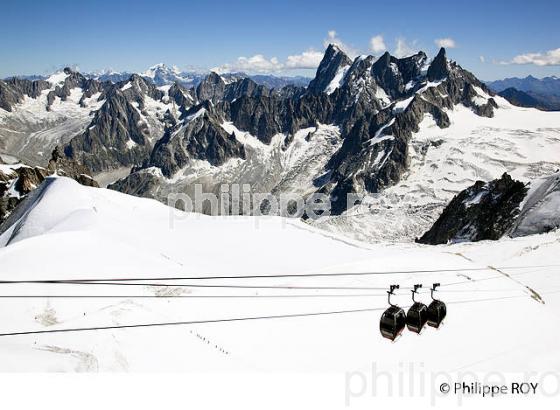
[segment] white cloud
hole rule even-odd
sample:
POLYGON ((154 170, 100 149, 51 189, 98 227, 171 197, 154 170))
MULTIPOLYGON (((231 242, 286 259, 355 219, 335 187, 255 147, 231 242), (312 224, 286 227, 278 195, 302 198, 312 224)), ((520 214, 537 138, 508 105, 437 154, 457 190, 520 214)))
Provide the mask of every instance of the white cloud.
POLYGON ((485 63, 486 61, 485 57, 482 55, 480 55, 479 58, 481 63, 485 63))
POLYGON ((296 55, 292 55, 288 56, 285 65, 286 68, 291 69, 312 69, 317 68, 321 61, 324 53, 310 49, 300 54, 296 55))
POLYGON ((275 57, 268 59, 262 54, 257 54, 251 57, 240 57, 233 63, 228 63, 218 67, 213 68, 213 71, 220 72, 232 72, 241 71, 263 73, 282 71, 283 64, 275 57))
POLYGON ((327 34, 327 38, 323 42, 324 47, 326 47, 330 44, 335 44, 351 58, 354 58, 360 54, 357 49, 345 43, 337 36, 337 32, 334 30, 330 30, 327 34))
POLYGON ((405 38, 400 37, 396 41, 396 47, 393 54, 398 58, 409 56, 416 53, 417 49, 416 45, 416 41, 411 42, 413 43, 408 43, 405 38))
POLYGON ((385 51, 386 47, 383 36, 381 35, 376 35, 370 39, 370 50, 375 53, 380 53, 385 51))
POLYGON ((439 47, 448 48, 454 48, 456 47, 456 43, 453 39, 448 37, 449 38, 443 38, 434 40, 435 44, 439 47))
POLYGON ((260 53, 250 57, 239 57, 235 62, 224 64, 218 67, 214 67, 212 70, 219 73, 232 72, 265 73, 272 73, 290 70, 305 69, 314 69, 318 67, 323 57, 323 53, 310 49, 299 54, 292 55, 288 56, 285 62, 281 62, 277 57, 267 58, 260 53))
POLYGON ((550 50, 543 53, 532 53, 522 54, 514 57, 510 63, 513 64, 533 64, 539 66, 547 66, 560 65, 560 48, 550 50))

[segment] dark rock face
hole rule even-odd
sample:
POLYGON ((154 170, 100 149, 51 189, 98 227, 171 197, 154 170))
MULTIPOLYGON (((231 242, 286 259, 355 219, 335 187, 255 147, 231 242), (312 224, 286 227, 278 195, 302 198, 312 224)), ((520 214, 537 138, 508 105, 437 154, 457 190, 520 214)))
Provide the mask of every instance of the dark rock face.
POLYGON ((264 86, 258 84, 252 80, 248 78, 243 79, 227 85, 225 88, 223 99, 229 102, 231 102, 243 96, 254 98, 262 96, 268 96, 271 94, 271 90, 264 86))
POLYGON ((126 178, 121 179, 110 185, 106 188, 111 189, 131 195, 135 195, 135 196, 151 198, 154 191, 158 186, 159 183, 157 177, 151 173, 141 170, 138 172, 133 172, 126 178))
POLYGON ((84 166, 66 157, 60 147, 56 147, 53 152, 47 168, 22 166, 18 167, 7 173, 0 171, 0 224, 4 221, 25 198, 29 194, 39 186, 47 176, 55 174, 69 177, 74 179, 78 182, 83 185, 94 187, 99 187, 98 183, 90 176, 91 172, 84 166))
POLYGON ((450 70, 446 56, 446 52, 444 48, 441 48, 428 69, 427 73, 427 77, 429 81, 436 81, 444 79, 450 74, 450 70))
POLYGON ((282 101, 277 99, 265 96, 261 96, 256 98, 251 98, 247 96, 243 96, 230 104, 229 110, 231 121, 241 129, 246 130, 263 142, 270 143, 272 136, 282 131, 281 117, 282 101))
POLYGON ((211 103, 207 101, 190 109, 186 114, 183 124, 167 129, 163 138, 157 142, 148 162, 143 167, 159 167, 165 176, 170 177, 176 172, 187 164, 191 159, 206 160, 214 166, 219 166, 232 157, 245 158, 245 150, 243 145, 237 141, 234 135, 229 135, 221 126, 222 119, 216 114, 211 103))
POLYGON ((422 76, 422 70, 428 62, 428 56, 423 52, 421 51, 416 54, 411 56, 400 59, 396 59, 396 63, 398 67, 399 73, 401 73, 404 83, 406 84, 412 81, 415 81, 422 76))
POLYGON ((11 112, 14 105, 22 101, 22 96, 18 93, 4 81, 0 80, 0 108, 5 110, 11 112))
POLYGON ((337 46, 331 43, 326 50, 325 54, 317 70, 316 76, 309 84, 307 89, 309 93, 316 94, 324 92, 340 70, 345 67, 349 66, 353 63, 348 56, 337 46))
POLYGON ((192 89, 187 89, 177 83, 175 83, 169 88, 168 95, 171 100, 182 110, 186 110, 192 106, 195 100, 194 93, 192 89))
POLYGON ((14 187, 17 192, 22 196, 26 195, 36 188, 43 180, 49 173, 43 168, 39 168, 21 167, 16 170, 18 177, 15 183, 14 187))
POLYGON ((48 173, 50 175, 55 174, 68 177, 74 179, 83 185, 94 187, 99 187, 99 184, 92 178, 90 169, 66 156, 62 148, 58 146, 53 151, 47 167, 48 173))
POLYGON ((386 52, 373 64, 371 71, 376 83, 380 85, 385 90, 387 90, 392 98, 396 98, 403 94, 405 84, 399 70, 398 71, 397 59, 386 52))
POLYGON ((10 215, 13 210, 21 200, 19 196, 10 194, 9 189, 14 182, 14 178, 18 178, 17 173, 13 172, 9 173, 5 173, 0 170, 0 224, 10 215))
POLYGON ((139 110, 133 106, 131 101, 118 88, 114 88, 108 93, 106 101, 94 117, 92 121, 84 133, 72 139, 65 149, 65 155, 83 164, 95 172, 116 168, 120 166, 125 166, 139 164, 149 155, 151 148, 148 138, 149 134, 149 129, 139 110))
POLYGON ((139 105, 138 109, 142 112, 145 108, 145 101, 146 97, 156 100, 161 100, 164 95, 163 91, 157 88, 153 83, 134 73, 127 82, 115 84, 117 85, 111 89, 115 92, 115 88, 119 88, 119 89, 129 102, 135 102, 139 105))
POLYGON ((226 87, 226 85, 222 78, 217 74, 215 72, 211 72, 196 88, 196 96, 199 101, 209 100, 215 103, 223 99, 226 87))
POLYGON ((299 98, 305 94, 307 88, 293 85, 288 85, 281 88, 272 89, 271 94, 276 97, 282 99, 294 99, 299 98))
POLYGON ((247 131, 263 142, 269 144, 273 136, 283 132, 291 135, 303 127, 314 126, 317 121, 328 123, 333 117, 333 106, 326 94, 314 95, 307 94, 299 98, 291 99, 282 99, 275 96, 261 96, 252 98, 247 96, 243 96, 237 99, 228 106, 220 107, 227 113, 229 118, 239 129, 247 131))
POLYGON ((15 77, 6 81, 0 80, 0 108, 10 112, 17 103, 22 103, 24 96, 28 96, 32 98, 37 98, 43 90, 49 89, 49 83, 42 80, 35 80, 33 81, 25 79, 20 79, 15 77))
POLYGON ((506 173, 499 179, 486 183, 478 181, 472 186, 464 190, 455 196, 429 231, 416 241, 425 244, 443 244, 451 242, 488 240, 496 240, 503 236, 513 225, 520 211, 519 206, 526 195, 528 189, 523 183, 514 180, 506 173))

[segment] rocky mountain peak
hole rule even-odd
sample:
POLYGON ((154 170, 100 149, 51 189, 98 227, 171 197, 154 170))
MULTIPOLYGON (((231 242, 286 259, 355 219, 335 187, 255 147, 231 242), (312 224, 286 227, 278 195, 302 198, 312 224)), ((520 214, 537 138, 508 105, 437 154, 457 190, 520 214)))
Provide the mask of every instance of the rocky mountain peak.
POLYGON ((308 87, 309 92, 316 94, 324 92, 335 79, 341 80, 343 75, 343 70, 350 66, 352 64, 352 60, 335 44, 329 44, 326 50, 322 60, 318 67, 315 78, 310 83, 308 87))
POLYGON ((133 85, 141 89, 145 89, 148 85, 148 83, 141 75, 137 74, 132 74, 129 79, 128 82, 129 82, 133 85))
POLYGON ((391 55, 386 51, 380 58, 373 63, 371 70, 371 72, 377 84, 381 86, 385 91, 385 92, 393 98, 399 97, 404 92, 405 83, 399 69, 399 62, 400 60, 391 55))
POLYGON ((163 63, 159 63, 151 67, 140 75, 154 82, 155 85, 159 86, 172 84, 176 82, 187 83, 188 79, 183 77, 184 76, 176 66, 169 67, 163 63))
POLYGON ((392 56, 391 55, 388 51, 386 51, 376 60, 375 65, 378 67, 382 67, 387 66, 390 64, 392 56))
POLYGON ((397 59, 396 63, 403 78, 403 81, 405 84, 409 82, 417 79, 423 75, 423 71, 428 59, 427 55, 423 51, 419 51, 418 53, 411 56, 400 59, 397 59))
POLYGON ((196 96, 199 101, 208 100, 213 101, 211 102, 216 103, 223 98, 226 84, 221 76, 213 71, 211 71, 196 88, 196 96))
POLYGON ((449 66, 448 61, 446 55, 446 50, 442 47, 430 65, 428 69, 427 76, 429 81, 436 81, 441 80, 445 78, 449 75, 449 66))
POLYGON ((179 70, 174 67, 169 67, 165 64, 163 63, 159 63, 154 65, 149 68, 144 72, 143 76, 152 77, 155 73, 160 72, 166 73, 165 72, 179 73, 179 70))
POLYGON ((346 56, 346 55, 338 45, 334 43, 330 43, 327 47, 325 51, 325 55, 328 59, 332 59, 333 57, 334 56, 340 53, 346 56))

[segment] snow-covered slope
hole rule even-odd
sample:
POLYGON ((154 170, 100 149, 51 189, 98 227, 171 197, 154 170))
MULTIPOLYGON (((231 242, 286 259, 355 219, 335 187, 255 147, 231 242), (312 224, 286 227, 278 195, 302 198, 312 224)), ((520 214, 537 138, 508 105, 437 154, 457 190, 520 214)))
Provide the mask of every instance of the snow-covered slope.
POLYGON ((522 236, 556 229, 560 224, 560 171, 550 176, 537 180, 532 183, 525 199, 520 208, 520 214, 511 233, 512 236, 522 236))
MULTIPOLYGON (((2 284, 2 295, 117 295, 113 298, 0 298, 0 333, 25 331, 262 316, 367 309, 371 311, 338 314, 176 326, 14 336, 0 336, 0 370, 49 371, 152 370, 334 370, 338 371, 367 370, 375 362, 378 370, 398 370, 398 363, 417 362, 419 351, 426 370, 560 370, 557 342, 559 331, 551 325, 560 319, 560 281, 555 267, 518 268, 524 266, 556 264, 560 245, 559 233, 486 243, 431 247, 416 245, 367 245, 317 230, 299 221, 264 217, 216 217, 180 213, 152 200, 132 197, 113 191, 83 187, 66 178, 49 178, 21 208, 19 220, 0 236, 0 280, 139 278, 163 278, 173 276, 225 276, 460 269, 466 271, 349 276, 324 276, 199 280, 169 282, 162 279, 154 283, 168 283, 169 287, 60 284, 2 284), (426 329, 420 337, 406 332, 396 344, 380 338, 377 320, 386 304, 384 289, 394 282, 405 288, 421 282, 427 286, 435 281, 443 283, 440 295, 448 304, 448 319, 441 330, 426 329), (246 286, 251 288, 177 287, 179 283, 246 286), (177 298, 136 298, 132 296, 181 295, 177 298), (517 268, 497 270, 488 266, 517 268), (277 288, 257 288, 253 286, 273 286, 277 288)), ((406 307, 410 302, 410 290, 402 289, 394 300, 406 307)), ((420 298, 429 301, 425 292, 420 298)))
POLYGON ((378 195, 366 197, 363 205, 354 208, 339 216, 318 221, 318 227, 342 233, 362 240, 379 241, 387 240, 408 241, 420 236, 429 229, 453 196, 478 180, 489 181, 507 172, 515 179, 525 182, 552 174, 560 168, 560 113, 539 111, 535 109, 515 107, 500 97, 494 97, 499 106, 492 118, 476 116, 471 110, 459 104, 447 112, 451 122, 450 128, 439 128, 428 113, 410 142, 410 161, 409 170, 395 186, 388 188, 378 195))

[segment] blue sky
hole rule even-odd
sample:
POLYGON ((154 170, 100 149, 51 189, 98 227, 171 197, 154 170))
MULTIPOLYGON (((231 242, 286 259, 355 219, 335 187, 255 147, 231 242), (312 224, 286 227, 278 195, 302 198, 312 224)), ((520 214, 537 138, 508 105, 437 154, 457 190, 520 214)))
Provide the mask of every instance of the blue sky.
POLYGON ((381 54, 384 45, 388 51, 404 53, 421 49, 432 56, 437 50, 436 39, 445 39, 456 47, 448 49, 448 55, 481 78, 489 80, 511 76, 535 75, 539 77, 560 74, 560 1, 516 1, 472 0, 468 2, 432 1, 397 1, 348 0, 221 1, 132 1, 0 0, 2 19, 0 30, 0 77, 18 74, 46 74, 65 65, 77 65, 83 72, 111 67, 116 70, 139 71, 160 62, 183 69, 187 67, 210 68, 220 67, 224 70, 268 71, 285 75, 314 75, 313 67, 328 40, 338 42, 351 53, 381 54), (377 36, 373 53, 371 40, 377 36))

